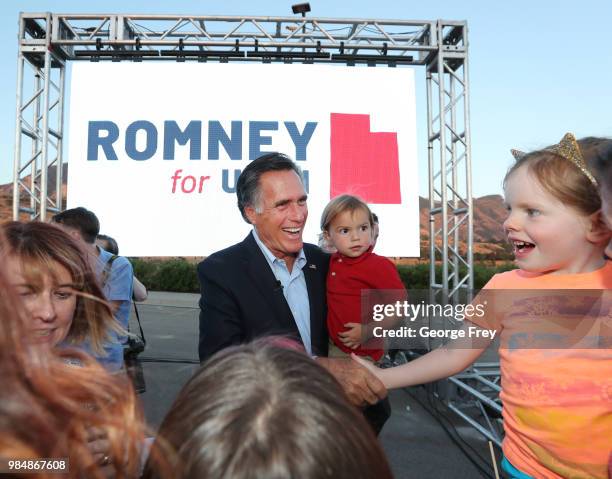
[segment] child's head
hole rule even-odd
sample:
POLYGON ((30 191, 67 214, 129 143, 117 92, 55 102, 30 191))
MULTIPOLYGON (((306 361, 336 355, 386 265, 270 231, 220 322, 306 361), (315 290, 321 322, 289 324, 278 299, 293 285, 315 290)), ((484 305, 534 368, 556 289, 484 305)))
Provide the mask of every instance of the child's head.
POLYGON ((592 271, 602 265, 603 250, 611 234, 602 221, 600 212, 601 204, 596 181, 584 159, 580 148, 572 135, 566 135, 560 144, 526 154, 515 152, 517 160, 504 179, 504 188, 507 207, 510 213, 504 225, 509 240, 514 247, 517 263, 520 268, 533 272, 566 274, 592 271))
POLYGON ((373 216, 367 204, 357 197, 350 195, 342 195, 331 200, 324 210, 321 219, 321 229, 326 240, 332 246, 340 253, 349 257, 358 257, 370 248, 372 241, 373 216))

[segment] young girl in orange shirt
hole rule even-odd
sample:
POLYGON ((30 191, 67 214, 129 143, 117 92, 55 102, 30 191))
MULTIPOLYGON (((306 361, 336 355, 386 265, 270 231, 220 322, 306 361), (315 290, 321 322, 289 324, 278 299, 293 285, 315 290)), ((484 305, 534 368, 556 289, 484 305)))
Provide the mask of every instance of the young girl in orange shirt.
MULTIPOLYGON (((612 351, 609 346, 587 349, 522 349, 499 347, 505 436, 503 444, 504 457, 502 466, 511 478, 606 478, 608 459, 612 445, 612 351)), ((504 179, 504 196, 509 215, 503 225, 509 241, 513 246, 518 269, 495 275, 484 289, 538 290, 569 289, 612 290, 612 262, 604 258, 604 251, 611 235, 602 215, 597 181, 592 172, 591 138, 579 142, 570 133, 557 145, 527 154, 512 151, 517 160, 504 179)), ((397 368, 381 369, 354 356, 363 365, 373 371, 389 389, 430 382, 459 373, 473 363, 488 346, 489 340, 475 346, 466 339, 459 339, 397 368)), ((508 315, 497 326, 503 345, 514 325, 508 315)), ((463 325, 464 330, 485 325, 484 321, 473 321, 463 325)), ((571 325, 577 327, 584 317, 575 316, 571 325)), ((522 293, 515 291, 513 300, 522 293)))

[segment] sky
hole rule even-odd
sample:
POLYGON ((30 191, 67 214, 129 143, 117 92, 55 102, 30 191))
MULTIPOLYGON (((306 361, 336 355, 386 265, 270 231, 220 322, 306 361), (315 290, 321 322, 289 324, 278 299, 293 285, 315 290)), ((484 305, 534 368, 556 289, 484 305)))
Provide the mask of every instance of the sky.
MULTIPOLYGON (((495 2, 480 0, 409 1, 361 0, 311 0, 311 17, 434 20, 467 20, 469 31, 469 57, 473 192, 476 197, 502 193, 501 183, 505 172, 513 160, 509 152, 511 148, 530 150, 558 142, 566 132, 571 131, 577 136, 612 136, 612 43, 609 36, 609 20, 612 16, 612 3, 608 0, 559 1, 545 0, 517 0, 510 2, 495 2)), ((299 1, 193 0, 159 1, 124 0, 90 1, 38 0, 16 1, 7 0, 0 3, 0 106, 0 185, 12 181, 13 157, 15 138, 15 108, 18 12, 99 13, 291 16, 291 4, 299 1)), ((425 70, 420 66, 416 70, 417 128, 421 196, 427 195, 425 70)))

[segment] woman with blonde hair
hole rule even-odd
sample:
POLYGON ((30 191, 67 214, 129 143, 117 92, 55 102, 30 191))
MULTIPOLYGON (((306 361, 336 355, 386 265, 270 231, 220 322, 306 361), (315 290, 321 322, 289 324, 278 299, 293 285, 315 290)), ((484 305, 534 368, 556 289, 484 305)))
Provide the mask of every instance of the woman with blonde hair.
POLYGON ((57 226, 39 222, 10 222, 1 227, 4 238, 5 265, 7 273, 7 280, 14 286, 28 313, 27 330, 28 336, 33 343, 49 348, 60 346, 79 346, 87 342, 94 352, 103 353, 103 344, 109 340, 109 331, 124 332, 113 317, 109 304, 105 302, 95 274, 77 242, 57 226))
MULTIPOLYGON (((67 472, 68 477, 109 478, 138 478, 144 425, 133 391, 126 377, 109 375, 97 362, 79 350, 41 347, 62 339, 59 329, 38 335, 32 333, 32 305, 24 306, 22 299, 28 300, 28 295, 46 291, 50 278, 62 279, 65 270, 70 271, 71 287, 79 298, 73 303, 78 319, 66 329, 68 339, 82 338, 93 332, 94 338, 103 325, 96 316, 102 312, 80 300, 97 291, 88 289, 88 282, 77 263, 69 264, 77 258, 68 254, 65 247, 58 248, 63 253, 30 250, 14 243, 9 248, 0 233, 0 243, 3 254, 0 259, 0 376, 3 382, 0 391, 0 458, 5 472, 18 474, 22 477, 57 477, 57 472, 67 472), (23 260, 23 278, 32 278, 31 282, 14 286, 15 278, 8 277, 17 259, 23 260), (78 360, 79 368, 66 363, 66 358, 78 360), (54 459, 46 464, 41 458, 54 459)), ((58 297, 43 297, 41 302, 68 301, 64 298, 66 285, 62 284, 60 288, 53 288, 51 294, 58 297)), ((12 236, 20 226, 13 224, 4 228, 12 236)), ((53 239, 56 229, 48 229, 53 239)), ((24 244, 31 240, 25 236, 24 244)))

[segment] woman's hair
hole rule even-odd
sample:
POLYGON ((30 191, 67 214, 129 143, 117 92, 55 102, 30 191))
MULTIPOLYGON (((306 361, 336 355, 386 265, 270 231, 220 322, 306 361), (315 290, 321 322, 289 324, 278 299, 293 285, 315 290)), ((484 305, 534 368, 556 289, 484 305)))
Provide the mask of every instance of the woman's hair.
MULTIPOLYGON (((526 166, 546 191, 563 203, 574 208, 581 214, 587 216, 593 214, 601 208, 601 201, 598 190, 585 173, 569 159, 563 156, 556 151, 557 144, 549 147, 522 155, 508 171, 504 177, 504 186, 511 175, 521 167, 526 166)), ((602 138, 588 137, 577 141, 581 155, 586 166, 587 171, 595 173, 597 169, 597 152, 603 144, 607 142, 609 147, 610 140, 602 138)))
POLYGON ((373 215, 368 206, 364 201, 357 197, 352 195, 345 194, 336 197, 329 202, 322 213, 321 222, 321 231, 328 231, 329 226, 338 215, 348 211, 352 213, 357 210, 364 210, 367 214, 370 227, 373 227, 374 223, 373 215))
MULTIPOLYGON (((267 339, 221 351, 206 362, 182 390, 162 424, 154 448, 164 449, 169 456, 177 478, 245 479, 250 478, 283 479, 291 478, 384 479, 392 477, 388 463, 371 429, 358 409, 350 404, 341 387, 331 375, 308 356, 273 339, 267 339)), ((149 461, 144 477, 157 477, 155 464, 149 461)))
MULTIPOLYGON (((99 458, 93 456, 87 445, 88 432, 92 426, 106 433, 110 445, 108 455, 119 478, 137 477, 144 426, 131 384, 125 377, 111 376, 90 357, 78 351, 48 350, 36 347, 28 342, 26 328, 28 315, 4 274, 5 258, 0 254, 0 327, 0 376, 2 383, 0 390, 0 457, 25 459, 56 458, 69 458, 69 478, 88 477, 93 478, 103 477, 98 465, 99 458), (71 360, 78 359, 80 366, 67 364, 68 354, 71 360)), ((23 477, 55 478, 58 474, 48 474, 39 471, 23 477)))
POLYGON ((86 254, 77 242, 59 227, 52 224, 37 222, 8 222, 1 227, 4 236, 5 254, 20 260, 24 276, 29 283, 36 286, 41 284, 43 275, 56 276, 56 264, 63 266, 70 274, 77 298, 77 304, 73 321, 66 339, 73 345, 87 339, 95 352, 103 352, 102 344, 109 339, 109 330, 122 332, 121 327, 114 318, 108 304, 103 300, 104 296, 86 254))
POLYGON ((97 235, 96 240, 101 240, 105 242, 105 246, 107 247, 102 248, 114 255, 118 255, 119 254, 119 250, 118 245, 115 239, 109 236, 101 234, 97 235))

